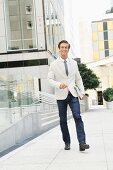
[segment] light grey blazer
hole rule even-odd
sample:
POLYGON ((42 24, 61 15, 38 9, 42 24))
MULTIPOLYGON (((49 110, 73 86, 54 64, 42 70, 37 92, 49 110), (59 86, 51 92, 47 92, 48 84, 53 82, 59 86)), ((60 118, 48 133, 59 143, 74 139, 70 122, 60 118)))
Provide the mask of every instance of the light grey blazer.
POLYGON ((77 62, 74 60, 70 58, 68 58, 69 68, 69 72, 68 76, 66 75, 65 70, 64 64, 60 57, 57 58, 57 59, 50 64, 50 67, 48 73, 48 80, 51 86, 55 87, 55 95, 57 100, 62 100, 66 99, 67 95, 68 95, 68 91, 70 91, 73 96, 77 97, 77 94, 75 89, 74 88, 74 84, 76 80, 76 83, 80 90, 82 94, 85 94, 82 79, 79 72, 77 62), (62 89, 59 88, 61 82, 62 83, 67 84, 68 88, 62 89))

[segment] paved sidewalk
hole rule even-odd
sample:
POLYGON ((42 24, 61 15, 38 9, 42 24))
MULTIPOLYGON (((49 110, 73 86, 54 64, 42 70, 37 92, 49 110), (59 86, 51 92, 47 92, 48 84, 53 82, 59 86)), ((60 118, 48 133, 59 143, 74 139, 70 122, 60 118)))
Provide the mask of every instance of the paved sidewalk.
POLYGON ((75 128, 74 121, 70 120, 68 123, 72 141, 71 142, 71 150, 64 150, 64 145, 62 141, 61 136, 60 127, 58 126, 51 130, 45 133, 24 145, 19 148, 0 158, 0 170, 56 170, 85 170, 83 169, 90 170, 113 170, 113 112, 111 112, 111 111, 101 107, 95 106, 94 108, 90 109, 91 110, 81 115, 84 121, 85 129, 87 136, 87 141, 90 145, 90 149, 85 151, 86 152, 80 152, 78 148, 78 143, 76 138, 76 134, 74 130, 75 128))

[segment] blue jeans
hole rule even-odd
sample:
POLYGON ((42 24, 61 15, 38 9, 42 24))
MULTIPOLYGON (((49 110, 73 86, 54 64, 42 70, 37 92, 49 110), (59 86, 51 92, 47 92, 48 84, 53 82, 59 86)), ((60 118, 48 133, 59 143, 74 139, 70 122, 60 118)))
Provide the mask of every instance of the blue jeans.
POLYGON ((74 97, 69 91, 69 93, 66 99, 64 100, 57 100, 58 107, 60 120, 60 126, 61 128, 63 141, 66 143, 71 143, 70 135, 69 132, 67 122, 67 106, 69 105, 71 109, 75 123, 76 127, 77 135, 77 137, 79 144, 83 144, 86 143, 85 139, 85 135, 84 126, 80 113, 80 104, 78 98, 79 97, 74 97))

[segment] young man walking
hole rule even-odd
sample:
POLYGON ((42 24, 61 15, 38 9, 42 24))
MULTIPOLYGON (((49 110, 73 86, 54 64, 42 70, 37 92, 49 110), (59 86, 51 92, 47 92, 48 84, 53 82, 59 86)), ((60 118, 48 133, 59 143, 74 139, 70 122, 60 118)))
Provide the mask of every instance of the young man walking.
POLYGON ((53 62, 51 63, 48 74, 48 80, 51 85, 51 86, 55 87, 55 93, 57 101, 58 107, 59 112, 60 124, 62 135, 63 140, 65 144, 64 150, 70 150, 70 146, 71 142, 70 136, 67 123, 67 106, 69 105, 72 112, 76 127, 77 134, 77 138, 79 143, 79 149, 80 151, 84 151, 85 149, 89 149, 89 145, 87 144, 86 143, 86 137, 84 129, 84 125, 80 114, 80 105, 77 92, 74 87, 76 81, 76 83, 80 90, 82 95, 81 95, 80 99, 83 99, 85 94, 82 79, 80 75, 76 61, 70 58, 68 58, 68 53, 70 48, 70 44, 65 40, 62 40, 58 45, 59 51, 59 55, 57 59, 53 62))

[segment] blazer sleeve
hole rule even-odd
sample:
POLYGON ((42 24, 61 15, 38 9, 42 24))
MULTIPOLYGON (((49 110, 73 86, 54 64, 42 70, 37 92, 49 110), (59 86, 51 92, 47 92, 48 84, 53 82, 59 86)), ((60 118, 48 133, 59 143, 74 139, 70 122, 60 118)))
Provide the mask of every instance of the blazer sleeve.
POLYGON ((55 80, 55 74, 54 65, 55 64, 51 63, 49 69, 47 78, 49 83, 50 83, 50 85, 56 88, 60 88, 59 87, 61 83, 55 80))
POLYGON ((75 77, 75 81, 80 90, 82 94, 86 94, 85 93, 83 82, 78 68, 77 61, 76 64, 76 68, 75 77))

